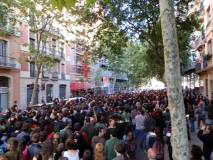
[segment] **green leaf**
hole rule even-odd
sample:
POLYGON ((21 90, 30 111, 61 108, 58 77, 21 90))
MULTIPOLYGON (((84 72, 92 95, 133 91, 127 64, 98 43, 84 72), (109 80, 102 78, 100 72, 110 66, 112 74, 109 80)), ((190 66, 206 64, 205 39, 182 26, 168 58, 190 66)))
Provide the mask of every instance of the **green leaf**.
POLYGON ((89 6, 93 6, 95 4, 96 0, 86 0, 86 5, 89 6))
POLYGON ((58 3, 57 0, 52 0, 51 2, 53 7, 57 7, 58 3))
POLYGON ((76 0, 65 0, 65 4, 66 8, 70 8, 75 6, 76 2, 76 0))

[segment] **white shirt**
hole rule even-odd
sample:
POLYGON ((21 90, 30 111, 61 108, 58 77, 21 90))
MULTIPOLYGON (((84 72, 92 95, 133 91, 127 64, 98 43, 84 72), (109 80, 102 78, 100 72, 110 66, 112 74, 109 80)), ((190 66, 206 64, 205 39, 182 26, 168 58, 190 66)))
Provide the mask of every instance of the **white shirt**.
POLYGON ((141 114, 137 114, 139 115, 136 115, 135 119, 136 129, 138 130, 145 129, 144 125, 145 117, 141 114))
POLYGON ((78 150, 75 154, 71 155, 70 155, 68 151, 65 151, 63 155, 63 157, 68 158, 68 160, 80 160, 79 156, 79 152, 78 150))

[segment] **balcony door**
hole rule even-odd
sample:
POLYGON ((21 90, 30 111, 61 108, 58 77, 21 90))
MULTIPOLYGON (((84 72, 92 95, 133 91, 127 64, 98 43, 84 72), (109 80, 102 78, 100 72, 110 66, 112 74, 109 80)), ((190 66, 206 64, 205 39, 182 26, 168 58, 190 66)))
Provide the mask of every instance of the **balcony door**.
MULTIPOLYGON (((33 90, 34 84, 28 84, 27 87, 27 105, 29 105, 31 100, 33 90)), ((35 100, 36 105, 38 103, 39 91, 39 86, 36 91, 35 100)))
POLYGON ((9 78, 1 76, 0 77, 1 81, 0 79, 0 111, 5 111, 9 106, 9 78))
POLYGON ((59 86, 59 97, 62 98, 66 98, 66 85, 62 85, 64 84, 60 85, 59 86))
POLYGON ((51 84, 47 84, 46 89, 46 100, 47 102, 51 102, 53 99, 53 85, 51 84))
POLYGON ((3 40, 0 40, 0 56, 2 57, 6 57, 7 55, 7 41, 3 40))

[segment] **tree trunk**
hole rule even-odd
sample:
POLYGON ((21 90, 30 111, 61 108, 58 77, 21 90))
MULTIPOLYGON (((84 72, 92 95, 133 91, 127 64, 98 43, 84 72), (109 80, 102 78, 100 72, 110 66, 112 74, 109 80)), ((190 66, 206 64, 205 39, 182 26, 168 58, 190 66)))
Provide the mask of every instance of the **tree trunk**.
POLYGON ((167 91, 170 113, 171 115, 172 133, 171 141, 173 149, 173 160, 188 160, 189 158, 187 129, 186 124, 185 111, 184 107, 182 90, 181 81, 180 67, 179 52, 177 40, 176 21, 175 23, 173 0, 159 0, 160 4, 161 22, 163 40, 164 48, 165 72, 165 77, 167 85, 167 91))
POLYGON ((37 68, 35 80, 34 84, 33 89, 32 95, 30 103, 30 107, 35 104, 35 101, 37 89, 38 88, 37 85, 38 87, 38 82, 41 70, 41 66, 38 66, 37 68))

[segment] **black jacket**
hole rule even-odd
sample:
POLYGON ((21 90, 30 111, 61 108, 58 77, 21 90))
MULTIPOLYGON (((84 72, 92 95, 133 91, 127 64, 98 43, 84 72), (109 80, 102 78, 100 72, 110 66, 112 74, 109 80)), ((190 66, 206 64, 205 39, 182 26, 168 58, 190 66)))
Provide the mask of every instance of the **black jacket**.
POLYGON ((200 130, 198 133, 198 137, 203 143, 203 149, 204 157, 206 158, 210 158, 211 153, 213 148, 213 135, 212 133, 204 134, 203 135, 203 130, 200 130))

